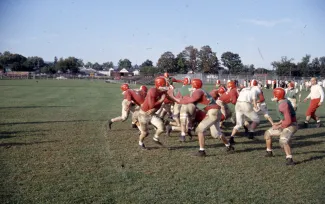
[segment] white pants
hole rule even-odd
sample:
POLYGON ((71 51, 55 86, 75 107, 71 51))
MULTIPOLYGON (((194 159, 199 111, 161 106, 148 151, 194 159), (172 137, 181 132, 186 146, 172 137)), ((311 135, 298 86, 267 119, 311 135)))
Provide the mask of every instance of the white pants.
POLYGON ((236 128, 238 130, 243 126, 244 120, 244 116, 245 116, 250 119, 250 120, 254 122, 259 123, 260 121, 258 114, 253 110, 253 106, 251 103, 245 102, 237 101, 235 108, 236 114, 236 126, 233 128, 236 128))

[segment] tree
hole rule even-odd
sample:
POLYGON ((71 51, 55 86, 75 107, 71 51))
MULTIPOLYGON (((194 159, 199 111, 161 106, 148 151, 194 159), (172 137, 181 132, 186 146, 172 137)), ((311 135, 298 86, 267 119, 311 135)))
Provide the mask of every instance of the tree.
POLYGON ((255 73, 258 74, 268 74, 269 70, 268 70, 264 68, 257 68, 256 70, 255 68, 255 73))
POLYGON ((316 76, 316 77, 320 76, 321 72, 320 63, 319 59, 317 57, 315 58, 314 58, 310 64, 309 69, 310 76, 316 76))
POLYGON ((180 53, 179 53, 175 59, 175 71, 178 73, 184 74, 188 73, 188 68, 185 57, 184 56, 182 52, 180 53))
POLYGON ((5 51, 0 57, 0 63, 3 67, 7 67, 11 68, 12 71, 32 71, 27 68, 24 63, 26 62, 27 58, 19 54, 15 54, 8 52, 10 51, 5 51))
POLYGON ((243 65, 243 67, 241 73, 241 74, 250 75, 254 75, 255 71, 255 68, 253 64, 249 65, 243 65))
POLYGON ((124 60, 120 59, 118 63, 118 66, 121 70, 123 68, 130 69, 132 66, 132 64, 130 60, 128 59, 122 59, 124 60))
POLYGON ((78 67, 83 67, 84 65, 84 63, 82 59, 78 59, 77 62, 78 67))
POLYGON ((196 71, 197 71, 198 65, 198 50, 192 46, 188 46, 183 50, 182 55, 184 56, 185 60, 186 63, 185 63, 189 70, 196 71))
POLYGON ((93 69, 98 70, 102 70, 102 66, 98 63, 96 61, 93 65, 93 69))
POLYGON ((85 66, 88 68, 92 68, 93 66, 94 65, 90 62, 87 62, 85 66))
POLYGON ((296 66, 292 61, 295 59, 291 58, 289 59, 285 56, 281 58, 281 61, 275 61, 270 64, 275 68, 276 75, 277 74, 279 76, 292 76, 292 70, 295 70, 296 66))
POLYGON ((113 68, 114 66, 113 62, 109 61, 110 62, 106 62, 102 64, 102 68, 105 69, 113 68))
POLYGON ((150 66, 141 66, 140 71, 140 73, 146 76, 154 76, 157 72, 158 71, 156 67, 150 66))
POLYGON ((56 64, 58 60, 58 59, 55 55, 54 60, 54 65, 56 65, 56 64))
POLYGON ((229 69, 230 74, 239 74, 241 71, 243 67, 240 56, 238 54, 234 53, 227 51, 229 52, 226 52, 221 55, 221 59, 223 66, 224 66, 229 69))
POLYGON ((151 67, 153 66, 153 62, 151 60, 147 59, 146 61, 141 64, 141 67, 146 67, 144 66, 151 67))
POLYGON ((175 57, 173 53, 168 51, 168 52, 163 53, 159 59, 158 58, 158 62, 157 64, 158 68, 164 71, 165 72, 171 72, 171 73, 175 71, 175 57))
POLYGON ((69 57, 65 59, 61 58, 60 58, 55 67, 57 71, 63 72, 64 73, 69 72, 74 73, 78 73, 79 71, 79 65, 78 63, 79 59, 74 57, 69 57))
POLYGON ((302 58, 301 62, 298 63, 292 74, 294 75, 292 76, 304 76, 306 77, 314 74, 312 72, 310 69, 310 60, 311 56, 309 55, 307 55, 302 58))
POLYGON ((210 47, 210 46, 207 45, 202 47, 198 54, 199 62, 198 61, 199 67, 198 65, 198 70, 205 73, 210 73, 217 74, 218 72, 219 62, 215 52, 214 53, 210 47))
POLYGON ((319 58, 320 66, 320 76, 325 77, 325 57, 321 57, 319 58))
POLYGON ((40 57, 35 56, 31 57, 28 57, 26 61, 24 63, 25 68, 28 70, 33 71, 31 70, 36 70, 40 69, 40 68, 45 66, 44 60, 40 57))

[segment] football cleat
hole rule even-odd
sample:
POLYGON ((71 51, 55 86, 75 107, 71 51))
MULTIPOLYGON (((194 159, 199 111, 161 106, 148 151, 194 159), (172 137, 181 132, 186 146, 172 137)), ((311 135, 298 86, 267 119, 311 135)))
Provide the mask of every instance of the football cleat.
POLYGON ((111 127, 113 123, 110 119, 108 122, 108 126, 111 131, 111 127))
POLYGON ((202 152, 201 150, 197 152, 193 155, 196 156, 201 157, 205 157, 206 156, 206 152, 203 150, 202 152))
POLYGON ((231 145, 235 144, 234 137, 232 135, 229 140, 229 142, 231 145))
POLYGON ((286 165, 295 165, 295 164, 292 158, 287 158, 286 161, 286 165))
POLYGON ((266 151, 265 157, 273 157, 273 152, 271 151, 266 151))
POLYGON ((235 150, 233 146, 231 145, 229 146, 227 146, 226 149, 227 152, 233 152, 235 150))

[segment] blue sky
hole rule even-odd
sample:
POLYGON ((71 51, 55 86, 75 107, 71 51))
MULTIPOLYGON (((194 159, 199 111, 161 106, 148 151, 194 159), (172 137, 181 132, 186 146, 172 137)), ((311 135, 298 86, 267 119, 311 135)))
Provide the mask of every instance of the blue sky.
POLYGON ((325 28, 324 24, 325 14, 325 3, 320 0, 200 0, 166 0, 162 1, 146 0, 129 1, 96 0, 0 0, 0 52, 9 51, 27 56, 41 56, 47 61, 52 61, 54 56, 61 57, 75 56, 83 59, 85 63, 89 61, 102 63, 108 61, 113 61, 115 65, 122 58, 129 58, 133 64, 140 64, 148 58, 156 63, 161 54, 169 50, 176 55, 189 45, 199 48, 205 45, 210 45, 220 59, 221 54, 226 51, 231 51, 239 54, 244 64, 253 64, 257 67, 265 67, 271 69, 270 63, 275 60, 280 60, 281 56, 293 57, 297 62, 306 54, 310 54, 314 57, 325 56, 325 28), (257 50, 261 50, 262 57, 257 50))

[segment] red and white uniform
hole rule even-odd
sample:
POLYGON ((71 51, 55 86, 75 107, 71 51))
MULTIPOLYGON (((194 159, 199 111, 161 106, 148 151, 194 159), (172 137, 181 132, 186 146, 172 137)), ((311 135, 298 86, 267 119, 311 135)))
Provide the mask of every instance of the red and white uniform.
POLYGON ((162 92, 155 88, 150 88, 148 91, 147 95, 141 107, 141 110, 145 112, 150 111, 148 110, 154 109, 159 110, 162 104, 163 103, 159 103, 159 100, 165 92, 162 92))
POLYGON ((144 101, 146 95, 144 91, 137 91, 130 89, 127 90, 123 92, 122 111, 121 116, 119 116, 115 118, 112 119, 112 122, 124 121, 128 118, 130 111, 133 115, 132 116, 132 122, 136 122, 137 120, 139 108, 144 101))
POLYGON ((218 89, 214 89, 209 93, 215 101, 216 100, 219 98, 218 89))
MULTIPOLYGON (((221 113, 220 110, 221 109, 219 105, 215 104, 209 100, 205 93, 202 89, 197 89, 193 92, 191 97, 184 97, 184 98, 180 100, 180 104, 186 104, 191 103, 195 104, 195 105, 199 103, 207 106, 203 109, 207 112, 205 117, 199 124, 197 128, 197 132, 203 132, 210 128, 211 136, 215 138, 223 136, 222 135, 220 128, 221 113)), ((203 114, 199 114, 198 116, 199 118, 204 115, 203 114)))
POLYGON ((316 113, 316 111, 319 106, 318 104, 321 103, 323 103, 324 99, 324 92, 321 86, 317 84, 313 85, 312 85, 310 90, 310 94, 305 98, 310 99, 311 99, 310 104, 306 112, 306 116, 311 116, 315 121, 316 119, 315 111, 316 113))

